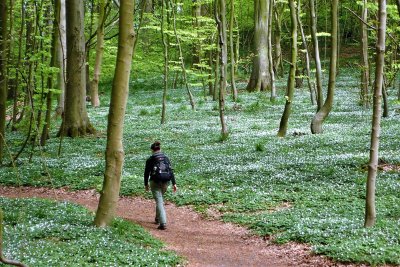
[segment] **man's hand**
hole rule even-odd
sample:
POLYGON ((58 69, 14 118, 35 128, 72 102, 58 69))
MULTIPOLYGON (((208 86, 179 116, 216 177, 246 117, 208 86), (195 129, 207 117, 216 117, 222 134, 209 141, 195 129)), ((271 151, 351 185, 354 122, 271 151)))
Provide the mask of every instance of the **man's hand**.
POLYGON ((145 188, 146 191, 149 191, 149 185, 146 185, 145 188))
POLYGON ((175 185, 177 184, 173 185, 173 192, 175 193, 177 190, 177 186, 175 185))

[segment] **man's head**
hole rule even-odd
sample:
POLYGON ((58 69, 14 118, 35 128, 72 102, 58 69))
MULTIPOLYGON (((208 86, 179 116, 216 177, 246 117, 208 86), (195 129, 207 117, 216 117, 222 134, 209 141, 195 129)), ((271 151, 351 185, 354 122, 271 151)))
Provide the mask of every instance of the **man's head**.
POLYGON ((151 146, 152 147, 150 147, 153 152, 155 152, 160 151, 160 147, 161 145, 159 141, 155 141, 151 146))

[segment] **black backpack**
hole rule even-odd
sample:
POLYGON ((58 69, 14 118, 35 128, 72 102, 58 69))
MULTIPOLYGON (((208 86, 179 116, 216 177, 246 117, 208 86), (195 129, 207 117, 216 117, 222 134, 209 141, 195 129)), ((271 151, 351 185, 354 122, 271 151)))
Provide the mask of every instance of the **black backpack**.
POLYGON ((172 171, 170 163, 168 158, 164 155, 158 155, 154 157, 154 164, 152 172, 152 177, 154 181, 161 182, 167 182, 171 181, 172 177, 172 171))

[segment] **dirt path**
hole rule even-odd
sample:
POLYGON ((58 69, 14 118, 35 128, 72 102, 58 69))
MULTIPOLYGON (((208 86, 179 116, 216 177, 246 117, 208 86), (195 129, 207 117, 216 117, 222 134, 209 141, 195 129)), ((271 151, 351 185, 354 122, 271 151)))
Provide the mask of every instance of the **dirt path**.
MULTIPOLYGON (((169 203, 165 206, 169 217, 168 227, 166 231, 157 230, 154 222, 154 212, 155 206, 154 201, 138 197, 122 197, 119 202, 117 214, 118 216, 134 222, 144 227, 154 236, 166 243, 168 249, 173 250, 188 260, 187 266, 227 266, 231 267, 238 266, 308 266, 351 266, 331 262, 323 257, 311 255, 311 249, 305 245, 295 244, 289 244, 281 246, 274 245, 258 237, 253 236, 244 228, 214 220, 206 220, 202 218, 188 207, 178 207, 169 203)), ((0 196, 21 198, 34 197, 70 201, 84 206, 93 211, 97 208, 99 195, 93 191, 69 191, 61 189, 35 188, 28 187, 20 188, 0 186, 0 196)))

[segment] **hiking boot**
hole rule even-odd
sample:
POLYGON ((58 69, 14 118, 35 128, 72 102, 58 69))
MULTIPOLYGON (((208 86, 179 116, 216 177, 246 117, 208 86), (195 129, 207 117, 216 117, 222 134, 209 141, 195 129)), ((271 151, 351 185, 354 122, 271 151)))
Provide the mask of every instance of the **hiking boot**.
POLYGON ((162 230, 166 230, 167 229, 166 224, 161 223, 158 227, 157 229, 162 230))
POLYGON ((155 218, 155 219, 154 223, 157 224, 159 224, 160 223, 158 218, 155 218))

